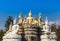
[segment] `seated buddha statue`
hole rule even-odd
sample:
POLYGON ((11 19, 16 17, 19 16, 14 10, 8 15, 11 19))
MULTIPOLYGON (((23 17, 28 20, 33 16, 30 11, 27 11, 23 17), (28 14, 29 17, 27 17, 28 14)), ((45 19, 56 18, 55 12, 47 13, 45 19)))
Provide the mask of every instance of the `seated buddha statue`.
POLYGON ((10 30, 7 34, 7 31, 5 35, 3 38, 15 38, 15 36, 19 34, 17 34, 19 27, 19 26, 16 21, 15 19, 13 22, 13 26, 9 28, 10 30))
POLYGON ((28 23, 28 19, 27 21, 26 15, 23 22, 24 25, 27 25, 28 23))
POLYGON ((49 26, 49 22, 46 16, 45 25, 43 26, 43 30, 41 30, 45 32, 43 33, 49 33, 51 29, 49 26))
POLYGON ((28 17, 27 16, 28 24, 35 24, 36 23, 36 19, 32 17, 32 12, 30 10, 28 17))
POLYGON ((31 24, 31 23, 33 19, 31 11, 30 11, 28 16, 27 19, 29 24, 31 24))
POLYGON ((38 22, 37 21, 35 17, 32 22, 33 25, 37 25, 38 22))

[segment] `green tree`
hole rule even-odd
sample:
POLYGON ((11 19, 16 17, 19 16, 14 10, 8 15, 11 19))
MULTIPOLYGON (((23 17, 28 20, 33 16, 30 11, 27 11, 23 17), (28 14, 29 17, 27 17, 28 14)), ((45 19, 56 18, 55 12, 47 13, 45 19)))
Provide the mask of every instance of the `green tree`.
POLYGON ((5 30, 8 31, 9 27, 10 24, 13 23, 13 19, 12 16, 9 16, 6 21, 5 24, 5 30))
POLYGON ((2 38, 5 32, 1 29, 0 32, 0 41, 2 41, 2 38))
POLYGON ((56 24, 55 23, 51 25, 51 30, 52 32, 56 32, 56 24))
POLYGON ((59 27, 56 31, 57 36, 57 40, 60 41, 60 25, 59 27))

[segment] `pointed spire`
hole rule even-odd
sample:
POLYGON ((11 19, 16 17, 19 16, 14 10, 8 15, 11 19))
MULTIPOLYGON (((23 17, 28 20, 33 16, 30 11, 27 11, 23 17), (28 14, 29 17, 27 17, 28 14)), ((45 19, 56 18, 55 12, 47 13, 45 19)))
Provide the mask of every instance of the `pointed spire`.
POLYGON ((47 18, 46 16, 45 24, 47 24, 48 26, 49 22, 47 18))
POLYGON ((13 24, 16 24, 17 22, 16 17, 13 22, 13 24))
POLYGON ((38 16, 38 21, 42 21, 42 16, 41 11, 38 16))
POLYGON ((42 15, 40 11, 38 16, 41 18, 42 18, 42 15))
POLYGON ((41 12, 39 12, 39 16, 42 16, 41 12))
POLYGON ((29 16, 30 17, 32 17, 32 13, 30 9, 29 16))
POLYGON ((46 16, 46 20, 48 23, 48 18, 46 16))
POLYGON ((20 13, 19 16, 19 18, 22 18, 22 13, 20 13))

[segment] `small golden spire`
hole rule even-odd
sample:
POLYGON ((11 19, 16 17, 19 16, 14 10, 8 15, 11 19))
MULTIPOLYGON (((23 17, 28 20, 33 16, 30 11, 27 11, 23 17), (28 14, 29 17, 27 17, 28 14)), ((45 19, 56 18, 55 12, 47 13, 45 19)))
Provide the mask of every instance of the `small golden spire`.
POLYGON ((19 18, 19 24, 22 25, 22 13, 20 13, 19 18))
POLYGON ((41 12, 40 14, 39 12, 38 24, 40 27, 43 27, 42 16, 41 12))
POLYGON ((42 15, 40 11, 39 16, 39 18, 42 19, 42 15))
POLYGON ((42 22, 42 15, 43 14, 39 13, 38 21, 41 22, 42 22))
POLYGON ((22 18, 22 13, 20 13, 19 18, 22 18))
POLYGON ((30 9, 29 16, 30 17, 32 17, 32 13, 30 9))
POLYGON ((28 22, 26 16, 25 15, 23 23, 25 26, 28 22))

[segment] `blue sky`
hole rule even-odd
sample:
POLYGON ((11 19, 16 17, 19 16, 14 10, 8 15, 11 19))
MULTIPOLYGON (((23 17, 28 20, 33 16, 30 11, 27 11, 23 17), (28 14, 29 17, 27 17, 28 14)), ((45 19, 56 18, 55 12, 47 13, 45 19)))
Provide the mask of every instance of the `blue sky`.
POLYGON ((33 14, 33 16, 37 18, 38 17, 38 13, 41 12, 43 16, 43 20, 45 20, 46 15, 47 16, 50 22, 51 21, 60 21, 60 0, 0 0, 0 28, 4 28, 4 25, 7 18, 9 16, 17 17, 17 19, 20 12, 21 12, 24 18, 24 16, 29 14, 27 13, 31 10, 33 14))

